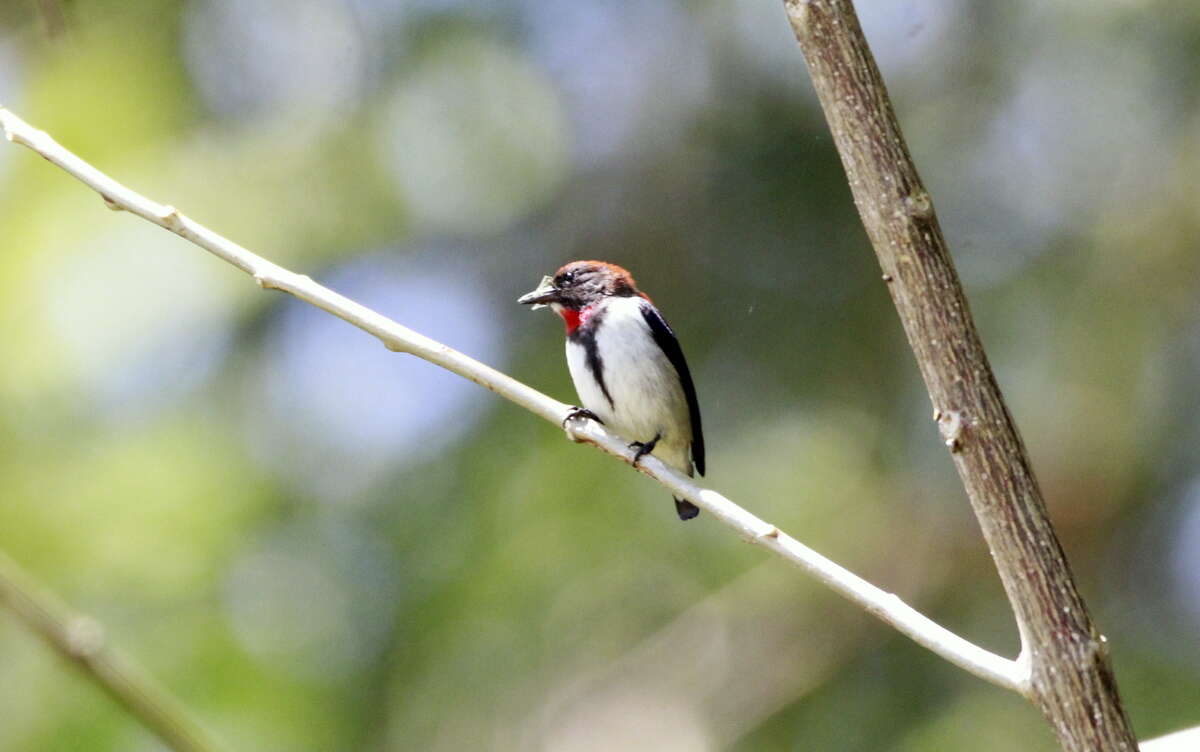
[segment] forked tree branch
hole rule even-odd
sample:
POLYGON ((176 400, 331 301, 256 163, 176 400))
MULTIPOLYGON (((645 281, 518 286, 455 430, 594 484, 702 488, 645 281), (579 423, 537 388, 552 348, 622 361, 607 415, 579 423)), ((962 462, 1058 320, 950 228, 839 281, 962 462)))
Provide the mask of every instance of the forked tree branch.
MULTIPOLYGON (((266 260, 184 216, 173 207, 154 202, 115 181, 1 106, 0 122, 9 141, 25 145, 98 192, 110 208, 129 211, 192 242, 252 276, 261 287, 285 291, 374 335, 390 350, 412 354, 470 380, 523 407, 556 425, 564 425, 569 438, 592 445, 632 465, 630 443, 591 420, 566 420, 572 408, 484 364, 409 329, 311 280, 266 260)), ((882 590, 821 555, 716 492, 696 485, 694 481, 647 455, 635 467, 663 485, 677 497, 691 501, 750 542, 778 554, 835 591, 945 659, 996 685, 1025 695, 1028 690, 1028 670, 1026 664, 1004 658, 979 647, 930 620, 895 596, 882 590)))
POLYGON ((95 620, 71 612, 37 584, 7 555, 0 551, 0 602, 57 652, 87 674, 111 697, 175 752, 220 752, 223 748, 199 723, 192 719, 181 703, 117 650, 107 645, 103 629, 95 620))
POLYGON ((1031 667, 1032 697, 1051 723, 1062 747, 1069 752, 1106 752, 1136 749, 1136 742, 1118 694, 1105 640, 1094 626, 1051 523, 1024 446, 996 382, 972 318, 930 198, 920 180, 904 140, 883 81, 861 29, 851 0, 784 0, 784 4, 841 157, 855 201, 933 403, 934 415, 972 504, 1018 622, 1023 656, 1031 667))

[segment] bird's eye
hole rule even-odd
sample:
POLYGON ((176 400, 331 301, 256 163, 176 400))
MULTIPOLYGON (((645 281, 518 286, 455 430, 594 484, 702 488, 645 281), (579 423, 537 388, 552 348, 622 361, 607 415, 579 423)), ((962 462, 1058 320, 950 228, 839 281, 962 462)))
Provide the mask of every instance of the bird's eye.
POLYGON ((567 271, 562 276, 562 282, 565 284, 570 284, 574 281, 575 277, 575 271, 567 271))

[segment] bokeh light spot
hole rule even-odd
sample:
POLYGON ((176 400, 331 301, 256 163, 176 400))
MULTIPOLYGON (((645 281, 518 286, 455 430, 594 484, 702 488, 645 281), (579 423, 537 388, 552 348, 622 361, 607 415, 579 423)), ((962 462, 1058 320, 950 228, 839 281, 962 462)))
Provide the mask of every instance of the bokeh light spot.
POLYGON ((489 232, 502 230, 544 203, 566 176, 566 128, 558 97, 547 79, 518 53, 488 40, 466 36, 453 36, 432 43, 393 92, 381 137, 390 172, 415 218, 429 229, 462 232, 489 232))
POLYGON ((232 119, 283 118, 309 123, 340 117, 339 109, 354 101, 360 91, 365 71, 364 53, 352 14, 340 3, 323 0, 261 0, 249 4, 232 0, 206 0, 191 4, 184 20, 183 49, 187 66, 207 104, 215 111, 232 119))
MULTIPOLYGON (((255 452, 280 475, 317 498, 336 500, 351 498, 391 472, 438 454, 472 427, 489 401, 487 392, 457 376, 414 357, 388 352, 376 339, 307 304, 289 301, 269 332, 265 360, 252 387, 245 416, 255 452)), ((488 363, 503 367, 504 340, 493 313, 496 304, 469 258, 449 258, 428 254, 405 256, 378 254, 361 257, 326 277, 327 285, 411 328, 488 363)))

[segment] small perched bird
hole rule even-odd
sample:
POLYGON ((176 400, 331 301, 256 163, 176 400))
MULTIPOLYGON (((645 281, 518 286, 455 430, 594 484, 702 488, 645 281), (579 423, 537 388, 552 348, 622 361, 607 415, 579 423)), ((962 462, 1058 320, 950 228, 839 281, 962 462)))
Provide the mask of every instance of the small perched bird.
MULTIPOLYGON (((537 289, 519 298, 518 303, 539 307, 548 306, 565 321, 567 364, 582 405, 575 413, 596 419, 620 435, 633 440, 634 462, 653 451, 663 462, 692 477, 694 467, 702 476, 705 471, 705 455, 699 407, 691 375, 675 334, 649 298, 638 289, 630 273, 622 267, 599 261, 575 261, 562 266, 553 277, 545 277, 537 289)), ((677 515, 684 521, 695 517, 700 510, 688 501, 675 499, 677 515)))

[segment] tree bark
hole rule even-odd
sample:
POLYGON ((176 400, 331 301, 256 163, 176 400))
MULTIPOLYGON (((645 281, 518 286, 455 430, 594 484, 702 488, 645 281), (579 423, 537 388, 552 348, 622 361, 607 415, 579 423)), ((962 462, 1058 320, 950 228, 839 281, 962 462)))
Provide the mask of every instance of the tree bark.
POLYGON ((1023 658, 1031 667, 1029 695, 1050 721, 1064 751, 1136 750, 1136 741, 1118 695, 1105 641, 1093 625, 1051 523, 1024 446, 994 378, 945 243, 929 194, 923 187, 907 149, 885 87, 850 0, 785 0, 786 11, 801 47, 845 169, 854 198, 933 403, 934 415, 990 548, 1020 630, 1023 658))

